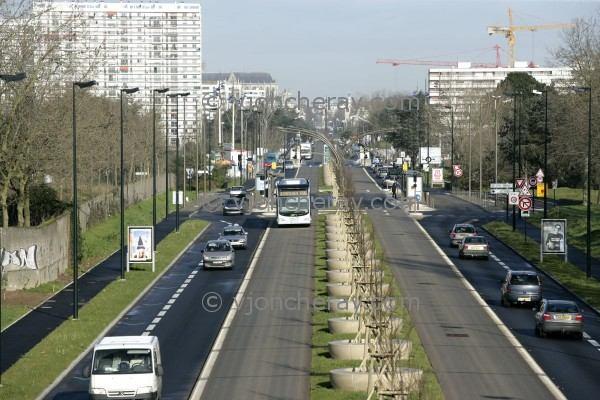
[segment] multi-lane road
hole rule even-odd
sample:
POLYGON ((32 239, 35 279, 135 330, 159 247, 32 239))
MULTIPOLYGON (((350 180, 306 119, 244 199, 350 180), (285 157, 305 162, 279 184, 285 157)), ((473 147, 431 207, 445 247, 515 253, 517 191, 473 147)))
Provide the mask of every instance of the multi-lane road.
MULTIPOLYGON (((503 218, 503 213, 494 214, 445 193, 434 195, 435 210, 427 212, 420 223, 449 261, 455 266, 485 303, 482 307, 467 299, 468 290, 455 279, 456 275, 440 253, 423 239, 423 232, 412 228, 402 204, 398 202, 399 209, 371 210, 378 231, 386 248, 402 265, 397 271, 407 295, 414 294, 420 305, 416 320, 422 324, 419 330, 432 362, 448 398, 471 398, 478 393, 464 393, 470 388, 476 389, 479 385, 476 381, 489 383, 481 385, 479 394, 499 398, 548 398, 547 385, 540 385, 545 375, 569 399, 585 399, 600 391, 599 371, 600 367, 600 319, 591 309, 580 303, 584 313, 586 334, 583 340, 556 337, 540 338, 535 336, 533 318, 534 313, 530 307, 503 307, 500 303, 500 281, 508 270, 533 270, 534 268, 501 242, 485 234, 490 242, 492 254, 489 260, 460 259, 456 248, 450 247, 448 233, 453 224, 468 222, 479 226, 491 220, 503 218), (493 312, 519 343, 510 344, 489 316, 481 311, 486 308, 493 312), (518 348, 525 350, 542 370, 542 374, 524 366, 525 360, 522 356, 515 356, 518 348), (390 218, 396 219, 395 227, 390 225, 390 218), (442 359, 445 354, 455 359, 442 359), (448 284, 448 276, 454 283, 448 284)), ((543 293, 546 298, 578 300, 549 278, 543 276, 543 293)), ((354 169, 355 185, 358 191, 381 192, 362 169, 354 169)))

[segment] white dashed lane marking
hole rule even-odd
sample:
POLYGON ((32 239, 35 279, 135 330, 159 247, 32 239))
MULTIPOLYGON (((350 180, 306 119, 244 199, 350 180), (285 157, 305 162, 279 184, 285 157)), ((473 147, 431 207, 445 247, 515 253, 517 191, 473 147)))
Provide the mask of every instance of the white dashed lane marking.
POLYGON ((184 282, 179 287, 163 307, 158 313, 151 323, 142 334, 144 336, 148 336, 151 332, 166 314, 169 309, 170 309, 177 299, 195 276, 197 275, 198 271, 194 269, 188 276, 184 282))

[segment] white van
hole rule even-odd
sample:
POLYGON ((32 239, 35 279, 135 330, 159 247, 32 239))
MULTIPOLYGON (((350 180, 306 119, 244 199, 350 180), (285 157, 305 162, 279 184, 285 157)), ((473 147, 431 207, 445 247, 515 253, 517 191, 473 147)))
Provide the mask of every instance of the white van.
POLYGON ((90 378, 89 394, 92 400, 121 399, 148 399, 157 400, 161 398, 162 382, 163 371, 158 338, 154 336, 117 336, 103 338, 99 343, 95 345, 91 367, 86 367, 83 375, 90 378))

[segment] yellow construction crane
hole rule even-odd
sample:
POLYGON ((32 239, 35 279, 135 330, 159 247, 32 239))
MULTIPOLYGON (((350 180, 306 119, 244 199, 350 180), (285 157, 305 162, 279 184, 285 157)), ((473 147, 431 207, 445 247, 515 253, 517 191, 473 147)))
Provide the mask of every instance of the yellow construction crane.
POLYGON ((509 52, 509 66, 514 68, 515 62, 515 49, 516 39, 515 32, 520 31, 529 31, 534 32, 539 30, 554 29, 565 29, 572 28, 576 25, 572 23, 560 23, 536 25, 514 25, 512 11, 509 7, 508 11, 509 21, 509 26, 488 26, 487 29, 488 35, 499 34, 503 34, 508 40, 509 52))

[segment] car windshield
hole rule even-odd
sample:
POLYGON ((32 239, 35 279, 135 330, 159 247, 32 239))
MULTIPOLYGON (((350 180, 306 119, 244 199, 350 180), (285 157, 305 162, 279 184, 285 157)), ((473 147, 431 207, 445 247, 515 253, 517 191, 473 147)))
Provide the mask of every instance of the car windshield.
POLYGON ((230 247, 229 243, 225 242, 211 242, 207 244, 206 249, 207 252, 217 252, 230 251, 230 247))
POLYGON ((240 228, 225 228, 223 232, 224 237, 225 236, 229 236, 240 235, 242 234, 242 229, 240 228))
POLYGON ((309 207, 309 199, 305 197, 279 197, 278 200, 278 211, 280 215, 287 216, 300 216, 308 214, 310 210, 309 207))
POLYGON ((93 374, 130 374, 153 373, 151 349, 109 349, 107 350, 97 350, 94 355, 93 370, 93 374))
POLYGON ((236 206, 240 203, 234 199, 227 199, 224 204, 227 206, 236 206))
POLYGON ((457 233, 474 233, 475 231, 474 227, 472 226, 456 226, 454 230, 456 234, 457 233))
POLYGON ((566 313, 579 313, 579 309, 577 305, 573 303, 548 303, 546 310, 547 312, 566 313))
POLYGON ((511 276, 511 280, 510 283, 514 285, 538 285, 538 279, 537 275, 525 274, 516 274, 511 276))
POLYGON ((465 243, 474 244, 487 244, 487 242, 485 238, 481 237, 467 237, 469 238, 465 238, 465 243))
POLYGON ((231 191, 239 191, 243 190, 243 187, 239 186, 233 186, 235 187, 231 187, 230 190, 231 191))

